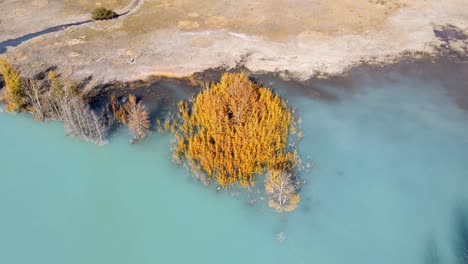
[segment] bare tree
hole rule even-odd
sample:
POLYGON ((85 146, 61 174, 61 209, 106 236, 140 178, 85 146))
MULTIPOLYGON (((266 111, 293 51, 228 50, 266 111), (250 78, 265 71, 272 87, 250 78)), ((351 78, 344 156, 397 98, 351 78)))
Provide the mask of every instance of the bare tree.
POLYGON ((65 86, 56 73, 51 70, 48 75, 49 82, 47 96, 45 96, 50 116, 64 123, 65 128, 68 134, 98 144, 104 144, 107 134, 107 128, 103 119, 97 115, 88 105, 77 91, 72 82, 71 85, 65 86))
POLYGON ((149 131, 150 124, 149 115, 140 102, 136 103, 136 97, 133 95, 129 95, 129 102, 127 103, 128 111, 128 125, 131 131, 134 133, 137 140, 141 140, 147 136, 149 131))
POLYGON ((12 91, 10 97, 11 109, 16 110, 24 108, 32 111, 36 119, 41 120, 48 118, 53 118, 63 122, 67 133, 85 140, 98 144, 104 144, 107 134, 107 128, 103 118, 95 113, 90 107, 79 92, 75 83, 71 82, 66 87, 55 72, 49 71, 48 78, 48 82, 41 83, 40 81, 32 79, 21 78, 18 72, 13 69, 6 64, 2 65, 3 75, 7 74, 12 77, 7 80, 11 83, 12 91))
POLYGON ((277 170, 272 170, 268 172, 266 178, 265 189, 270 198, 269 202, 269 206, 275 209, 279 212, 288 212, 294 210, 299 202, 300 198, 298 192, 300 185, 298 181, 293 172, 289 171, 277 170))
POLYGON ((89 105, 84 102, 82 98, 75 96, 65 95, 54 103, 57 107, 59 115, 64 123, 67 133, 70 135, 76 136, 82 139, 98 144, 104 144, 107 134, 107 128, 102 118, 98 117, 95 112, 90 109, 89 105))
POLYGON ((42 120, 45 118, 43 104, 43 99, 42 99, 44 91, 44 87, 38 83, 38 81, 30 79, 28 79, 24 82, 25 84, 24 91, 24 95, 26 99, 26 103, 30 105, 31 105, 33 112, 34 117, 38 120, 42 120))

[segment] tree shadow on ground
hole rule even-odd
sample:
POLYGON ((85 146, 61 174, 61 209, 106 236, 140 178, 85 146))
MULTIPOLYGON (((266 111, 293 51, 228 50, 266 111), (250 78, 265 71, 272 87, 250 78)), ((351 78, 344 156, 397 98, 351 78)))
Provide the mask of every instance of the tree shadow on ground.
POLYGON ((5 84, 4 80, 3 75, 0 74, 0 91, 4 88, 5 84))
POLYGON ((55 71, 57 70, 57 66, 51 66, 46 69, 37 73, 34 75, 33 79, 40 81, 46 80, 50 71, 55 71))

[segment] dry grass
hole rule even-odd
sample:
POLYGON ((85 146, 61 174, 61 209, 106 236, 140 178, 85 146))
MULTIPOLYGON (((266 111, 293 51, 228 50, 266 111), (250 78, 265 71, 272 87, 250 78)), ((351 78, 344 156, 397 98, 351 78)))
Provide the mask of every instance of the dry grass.
POLYGON ((325 33, 332 36, 347 34, 359 34, 382 26, 386 21, 388 17, 403 7, 408 5, 408 0, 361 0, 327 1, 323 0, 295 1, 287 0, 229 1, 201 0, 197 1, 189 0, 166 1, 158 0, 147 0, 137 15, 128 18, 124 24, 125 31, 137 34, 170 27, 177 27, 182 30, 205 30, 221 28, 226 28, 235 32, 264 36, 273 40, 284 40, 308 31, 325 33))

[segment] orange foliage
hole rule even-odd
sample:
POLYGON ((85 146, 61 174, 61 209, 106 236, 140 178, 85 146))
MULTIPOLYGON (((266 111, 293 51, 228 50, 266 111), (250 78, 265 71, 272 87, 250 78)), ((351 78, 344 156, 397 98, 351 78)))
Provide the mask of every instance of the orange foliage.
POLYGON ((130 94, 128 98, 128 102, 122 105, 118 103, 116 97, 113 95, 111 95, 111 107, 114 118, 121 124, 127 124, 129 128, 138 140, 140 140, 144 138, 148 135, 150 126, 149 114, 148 113, 141 104, 139 101, 138 104, 135 95, 130 94))
POLYGON ((144 138, 148 135, 150 126, 149 115, 148 113, 141 104, 136 102, 136 97, 133 95, 129 95, 129 100, 126 105, 126 109, 129 111, 127 116, 129 129, 135 134, 136 138, 140 140, 144 138))
POLYGON ((202 173, 209 178, 216 179, 219 185, 224 186, 239 182, 244 188, 254 184, 254 176, 271 169, 280 170, 290 170, 297 165, 299 159, 297 153, 288 149, 288 138, 292 130, 296 131, 294 116, 283 100, 269 89, 251 82, 245 74, 227 73, 222 76, 221 82, 201 91, 192 101, 179 103, 179 114, 178 119, 172 126, 175 136, 175 141, 173 157, 179 163, 186 160, 196 174, 202 173))
POLYGON ((113 94, 111 97, 111 106, 113 113, 114 118, 119 122, 122 124, 126 124, 127 120, 127 116, 128 108, 127 104, 123 105, 119 105, 115 96, 113 94))

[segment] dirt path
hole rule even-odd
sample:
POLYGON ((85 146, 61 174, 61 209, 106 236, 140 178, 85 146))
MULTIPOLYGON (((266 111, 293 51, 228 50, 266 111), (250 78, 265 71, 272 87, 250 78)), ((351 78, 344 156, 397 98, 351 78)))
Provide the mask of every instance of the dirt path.
POLYGON ((119 14, 119 18, 127 16, 133 13, 143 4, 144 0, 133 0, 128 6, 122 9, 117 12, 119 14))

